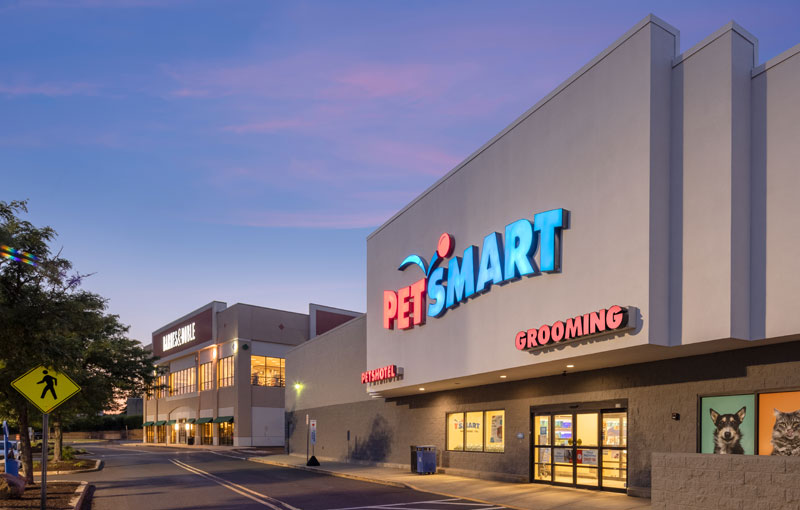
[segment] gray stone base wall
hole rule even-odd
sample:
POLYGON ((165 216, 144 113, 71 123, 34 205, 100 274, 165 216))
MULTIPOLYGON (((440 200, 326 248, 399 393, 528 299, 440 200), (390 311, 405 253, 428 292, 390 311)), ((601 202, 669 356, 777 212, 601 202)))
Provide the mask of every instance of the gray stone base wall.
POLYGON ((767 456, 653 453, 652 458, 652 488, 651 493, 653 510, 706 510, 710 509, 751 510, 800 510, 800 457, 767 456))
POLYGON ((435 445, 438 450, 438 465, 446 471, 480 477, 527 481, 530 475, 530 416, 532 407, 558 404, 568 411, 570 404, 620 400, 627 404, 629 422, 628 435, 628 492, 651 486, 651 453, 658 452, 694 454, 698 449, 698 398, 703 395, 744 393, 800 388, 800 341, 769 346, 754 347, 699 356, 592 371, 395 398, 287 411, 287 446, 292 453, 305 453, 306 437, 305 414, 318 421, 317 456, 409 466, 411 445, 435 445), (505 409, 505 453, 445 452, 446 412, 505 409), (680 420, 672 420, 671 413, 679 413, 680 420))

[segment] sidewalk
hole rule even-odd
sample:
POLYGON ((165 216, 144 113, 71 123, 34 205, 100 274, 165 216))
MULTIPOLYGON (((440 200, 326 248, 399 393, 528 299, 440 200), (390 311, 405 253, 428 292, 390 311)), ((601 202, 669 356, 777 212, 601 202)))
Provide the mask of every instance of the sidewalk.
POLYGON ((250 457, 250 461, 323 473, 331 475, 377 483, 410 488, 419 491, 428 492, 450 497, 462 498, 520 510, 634 510, 650 508, 650 499, 629 497, 624 494, 556 487, 538 484, 498 482, 444 474, 426 475, 418 475, 397 469, 322 461, 319 467, 305 467, 305 456, 285 455, 273 455, 265 457, 250 457))

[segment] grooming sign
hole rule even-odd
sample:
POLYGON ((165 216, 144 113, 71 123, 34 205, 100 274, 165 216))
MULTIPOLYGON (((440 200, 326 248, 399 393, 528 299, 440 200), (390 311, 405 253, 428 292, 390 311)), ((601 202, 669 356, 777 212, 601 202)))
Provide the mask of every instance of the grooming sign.
POLYGON ((514 340, 517 350, 530 350, 551 345, 627 330, 635 329, 637 315, 634 308, 615 305, 607 308, 541 326, 537 328, 520 331, 516 334, 514 340))
POLYGON ((504 233, 492 232, 485 236, 481 248, 471 245, 465 248, 460 256, 451 257, 456 243, 448 232, 441 235, 430 263, 417 254, 408 255, 397 268, 402 271, 411 266, 417 266, 422 270, 424 277, 410 285, 397 290, 385 290, 383 294, 383 328, 407 330, 425 324, 427 315, 436 318, 443 316, 446 311, 490 291, 493 285, 500 285, 519 280, 524 276, 532 276, 560 271, 560 259, 561 231, 568 228, 569 212, 564 209, 556 209, 535 214, 533 222, 523 218, 506 225, 504 233), (449 258, 446 268, 443 263, 449 258), (536 259, 538 251, 538 266, 536 259))

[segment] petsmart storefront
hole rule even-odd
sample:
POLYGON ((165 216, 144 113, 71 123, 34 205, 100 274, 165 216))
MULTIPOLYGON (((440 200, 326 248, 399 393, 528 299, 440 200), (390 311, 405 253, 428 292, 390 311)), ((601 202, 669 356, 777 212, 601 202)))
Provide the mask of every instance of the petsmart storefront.
POLYGON ((480 477, 647 494, 651 485, 653 452, 800 456, 800 276, 795 259, 800 250, 800 171, 800 128, 795 120, 800 116, 800 57, 796 49, 757 67, 756 39, 732 23, 680 56, 676 29, 649 16, 375 231, 367 240, 367 315, 300 346, 287 353, 287 380, 296 390, 287 393, 289 449, 304 453, 307 416, 317 423, 317 457, 408 466, 410 445, 434 445, 439 471, 480 477))

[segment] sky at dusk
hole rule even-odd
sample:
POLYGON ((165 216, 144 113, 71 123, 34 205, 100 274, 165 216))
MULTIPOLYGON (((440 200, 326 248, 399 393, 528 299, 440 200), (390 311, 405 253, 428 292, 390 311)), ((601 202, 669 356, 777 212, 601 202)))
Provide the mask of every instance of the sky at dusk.
POLYGON ((366 236, 373 230, 651 12, 681 30, 681 50, 688 49, 732 19, 758 37, 761 63, 800 42, 800 2, 683 2, 342 1, 0 0, 0 200, 29 199, 29 221, 54 227, 60 235, 54 246, 83 273, 93 273, 84 286, 110 299, 109 309, 131 327, 131 336, 149 344, 151 331, 212 300, 249 303, 305 313, 309 302, 365 311, 366 236))

